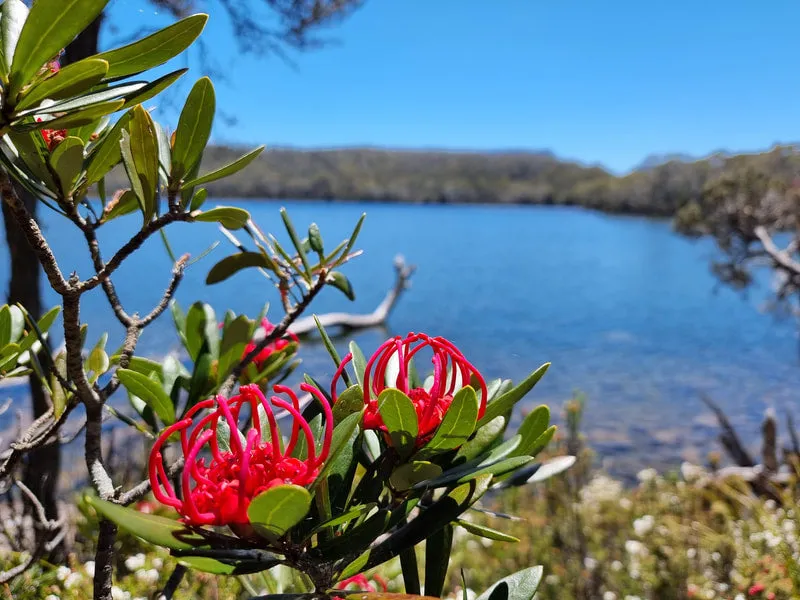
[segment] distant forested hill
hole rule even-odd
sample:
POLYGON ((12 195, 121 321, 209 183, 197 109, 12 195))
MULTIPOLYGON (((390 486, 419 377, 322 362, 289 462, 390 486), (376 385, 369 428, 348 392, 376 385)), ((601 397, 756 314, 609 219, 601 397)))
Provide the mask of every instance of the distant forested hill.
MULTIPOLYGON (((625 176, 616 176, 599 167, 561 160, 547 152, 485 152, 406 151, 365 148, 318 150, 269 149, 243 172, 209 186, 209 192, 219 197, 260 197, 306 199, 337 199, 424 203, 499 203, 579 205, 604 211, 669 216, 698 196, 707 182, 725 172, 752 167, 766 172, 778 179, 793 180, 800 171, 800 148, 793 146, 777 146, 767 153, 731 155, 721 152, 700 160, 692 160, 679 154, 646 159, 640 168, 625 176)), ((217 146, 207 149, 202 171, 220 166, 240 156, 247 149, 217 146)))

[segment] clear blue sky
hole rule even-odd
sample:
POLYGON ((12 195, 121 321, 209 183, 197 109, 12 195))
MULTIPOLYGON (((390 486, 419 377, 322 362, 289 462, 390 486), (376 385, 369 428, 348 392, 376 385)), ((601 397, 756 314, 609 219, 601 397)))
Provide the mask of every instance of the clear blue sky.
MULTIPOLYGON (((226 20, 214 12, 205 34, 206 43, 219 50, 229 81, 217 84, 219 105, 241 117, 233 127, 220 122, 215 131, 216 141, 308 147, 366 145, 468 149, 548 149, 563 157, 601 163, 619 172, 631 168, 651 153, 687 153, 700 156, 717 149, 752 152, 776 143, 800 140, 800 4, 795 0, 675 0, 670 2, 637 0, 368 0, 362 9, 330 33, 339 43, 295 57, 296 69, 275 58, 238 57, 226 20)), ((160 22, 145 0, 115 0, 111 14, 123 29, 160 22)))

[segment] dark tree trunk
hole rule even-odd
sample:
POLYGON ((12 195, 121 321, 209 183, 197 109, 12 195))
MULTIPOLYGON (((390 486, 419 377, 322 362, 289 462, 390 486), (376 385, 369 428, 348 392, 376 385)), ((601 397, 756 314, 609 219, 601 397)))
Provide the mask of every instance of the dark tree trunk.
MULTIPOLYGON (((9 253, 11 273, 7 301, 21 303, 35 319, 42 315, 41 280, 41 269, 35 255, 4 203, 3 216, 9 253)), ((60 473, 61 458, 58 440, 54 439, 43 446, 30 452, 24 465, 23 480, 41 502, 49 519, 58 519, 57 486, 60 473)), ((100 28, 103 20, 102 14, 67 47, 61 61, 62 65, 72 63, 97 53, 100 28)), ((32 375, 29 382, 33 420, 38 418, 48 410, 50 403, 41 383, 32 375)), ((23 189, 19 191, 28 209, 35 219, 39 202, 23 189)), ((51 351, 45 347, 44 352, 51 351)))

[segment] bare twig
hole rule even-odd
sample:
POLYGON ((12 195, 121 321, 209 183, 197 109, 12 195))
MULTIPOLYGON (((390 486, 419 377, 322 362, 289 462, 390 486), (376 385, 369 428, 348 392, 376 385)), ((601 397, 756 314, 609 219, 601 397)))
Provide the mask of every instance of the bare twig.
POLYGON ((725 414, 722 410, 710 397, 703 395, 701 400, 714 412, 723 431, 720 435, 720 441, 736 464, 742 467, 753 467, 756 463, 744 447, 730 422, 725 414))
POLYGON ((186 567, 178 563, 173 571, 168 580, 164 588, 157 597, 158 600, 171 600, 174 594, 187 571, 186 567))
MULTIPOLYGON (((402 256, 397 256, 395 260, 396 279, 393 288, 389 291, 384 299, 372 313, 366 314, 356 314, 340 312, 324 314, 317 317, 324 328, 341 327, 347 330, 368 328, 384 324, 390 315, 403 291, 410 286, 410 279, 416 267, 412 265, 407 265, 402 256)), ((316 325, 313 316, 299 319, 288 329, 298 335, 308 334, 316 330, 316 325)))

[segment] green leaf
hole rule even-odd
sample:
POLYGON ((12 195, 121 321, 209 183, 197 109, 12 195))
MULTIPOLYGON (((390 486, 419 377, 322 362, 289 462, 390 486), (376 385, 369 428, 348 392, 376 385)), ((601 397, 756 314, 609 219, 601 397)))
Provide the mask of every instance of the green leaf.
POLYGON ((184 75, 188 70, 186 67, 169 73, 153 81, 146 84, 134 92, 126 95, 124 107, 132 106, 143 103, 159 94, 169 87, 184 75))
POLYGON ((373 502, 373 503, 364 504, 355 506, 346 512, 316 526, 308 535, 311 535, 322 529, 329 528, 348 523, 356 518, 367 514, 375 508, 377 504, 373 502))
POLYGON ((225 257, 211 268, 206 279, 206 284, 210 285, 222 282, 241 270, 248 268, 255 268, 257 267, 269 269, 271 265, 270 261, 261 253, 257 252, 240 252, 240 253, 225 257))
POLYGON ((422 482, 435 478, 442 474, 442 469, 440 466, 427 461, 414 461, 402 464, 393 471, 389 479, 389 483, 396 492, 403 492, 422 482))
POLYGON ((316 223, 312 223, 309 227, 308 236, 309 244, 310 248, 320 256, 320 258, 324 257, 324 249, 323 240, 318 226, 316 223))
POLYGON ((308 513, 311 505, 311 495, 305 488, 294 485, 280 485, 269 489, 255 497, 251 502, 247 510, 249 521, 258 533, 271 540, 275 540, 282 537, 293 527, 302 521, 308 513))
POLYGON ((19 342, 24 332, 25 326, 25 315, 18 305, 12 305, 9 307, 10 321, 10 341, 15 342, 13 343, 19 342))
POLYGON ((87 369, 93 372, 97 376, 107 372, 110 366, 110 360, 103 347, 95 347, 91 352, 87 360, 87 369))
MULTIPOLYGON (((55 418, 59 418, 64 412, 66 406, 67 398, 66 392, 54 374, 51 377, 52 399, 55 418)), ((54 369, 66 380, 66 351, 61 351, 54 359, 54 369)))
POLYGON ((457 448, 464 444, 473 433, 477 420, 479 408, 478 399, 475 391, 471 386, 466 386, 457 392, 441 423, 437 429, 433 437, 420 452, 420 456, 428 456, 440 452, 457 448))
POLYGON ((29 11, 25 3, 20 0, 5 0, 0 7, 0 69, 4 81, 6 80, 9 73, 18 40, 29 11))
POLYGON ((125 104, 123 99, 93 104, 87 107, 47 121, 41 122, 33 122, 21 124, 15 123, 12 126, 21 131, 28 131, 36 129, 67 129, 86 125, 94 122, 99 118, 103 116, 108 115, 120 109, 125 104))
POLYGON ((123 159, 133 190, 142 202, 145 223, 150 222, 157 211, 158 161, 158 144, 154 125, 149 113, 140 104, 131 110, 131 119, 126 128, 130 134, 129 143, 129 154, 125 142, 125 133, 123 133, 123 142, 121 146, 123 155, 123 159))
POLYGON ((352 414, 361 412, 364 406, 364 396, 360 385, 353 385, 344 390, 338 397, 332 408, 334 422, 338 424, 347 417, 352 414))
POLYGON ((55 306, 45 313, 34 326, 29 314, 27 316, 28 322, 32 331, 29 331, 25 337, 20 341, 20 350, 23 352, 31 349, 35 342, 45 338, 45 334, 53 324, 60 313, 60 306, 55 306))
POLYGON ((525 483, 537 483, 559 474, 573 466, 577 460, 575 456, 568 456, 559 456, 543 463, 528 479, 525 483))
POLYGON ((87 161, 86 174, 86 178, 87 184, 95 183, 101 179, 122 159, 120 145, 121 134, 123 130, 127 125, 132 117, 131 111, 127 111, 93 148, 87 161))
POLYGON ((93 496, 86 496, 85 500, 91 506, 103 517, 113 522, 126 531, 150 543, 176 550, 189 549, 201 547, 209 547, 208 538, 203 531, 189 527, 177 521, 165 517, 142 513, 133 509, 109 502, 93 496))
POLYGON ((202 31, 208 19, 208 14, 196 14, 183 19, 142 39, 122 47, 99 54, 97 57, 106 60, 110 65, 108 73, 109 78, 122 77, 135 74, 152 68, 161 65, 182 52, 192 44, 202 31))
POLYGON ((146 82, 133 82, 105 87, 101 90, 57 101, 53 103, 18 112, 15 116, 20 117, 42 115, 57 115, 77 111, 113 101, 125 102, 125 98, 139 91, 146 86, 146 82))
POLYGON ((453 538, 453 526, 449 524, 428 536, 426 543, 425 574, 424 588, 426 596, 438 597, 442 596, 448 567, 450 562, 450 556, 453 538))
POLYGON ((224 381, 233 366, 240 361, 251 336, 252 326, 250 320, 244 315, 238 317, 224 327, 220 347, 217 375, 216 377, 218 382, 224 381))
POLYGON ((106 61, 94 57, 84 59, 64 67, 54 74, 22 92, 15 108, 18 112, 34 106, 46 99, 57 100, 84 92, 102 80, 106 74, 109 66, 106 61))
POLYGON ((527 455, 531 456, 535 456, 547 446, 554 436, 557 430, 557 426, 553 425, 538 437, 528 449, 527 455))
POLYGON ((358 384, 363 386, 364 375, 366 368, 366 359, 360 348, 354 340, 349 343, 349 349, 352 356, 352 364, 358 384))
POLYGON ((380 394, 377 401, 379 413, 391 438, 393 446, 402 457, 408 456, 413 450, 418 434, 418 424, 416 411, 411 399, 398 389, 392 388, 386 388, 380 394))
POLYGON ((5 304, 0 309, 0 347, 3 347, 11 342, 11 318, 9 305, 5 304))
POLYGON ((62 141, 52 152, 50 156, 50 164, 58 176, 61 192, 64 198, 68 198, 76 181, 82 170, 84 146, 83 142, 79 137, 69 136, 62 141))
POLYGON ((455 458, 456 460, 463 459, 469 461, 484 453, 487 449, 501 437, 506 427, 507 419, 503 416, 498 416, 493 419, 478 429, 473 438, 461 446, 455 458))
POLYGON ((493 529, 488 527, 459 519, 455 522, 464 529, 475 535, 492 540, 506 542, 520 542, 519 538, 510 535, 493 529))
POLYGON ((502 579, 493 585, 475 600, 533 600, 539 585, 541 581, 543 569, 540 565, 522 570, 502 579))
POLYGON ((138 397, 150 406, 165 425, 170 425, 175 422, 175 408, 170 398, 164 390, 161 384, 151 379, 147 376, 134 370, 120 368, 116 372, 122 384, 128 392, 138 397))
POLYGON ((47 152, 44 148, 44 139, 39 131, 30 131, 20 132, 12 130, 7 134, 16 149, 20 158, 31 174, 51 189, 56 190, 55 182, 49 169, 45 161, 47 152))
POLYGON ((512 389, 491 402, 487 404, 485 412, 483 416, 478 422, 478 427, 480 427, 498 416, 503 415, 512 409, 515 404, 520 400, 535 386, 545 373, 549 367, 551 363, 545 363, 512 389))
POLYGON ((342 292, 351 301, 355 300, 355 293, 349 280, 345 275, 338 271, 332 271, 328 273, 326 282, 342 292))
POLYGON ((245 226, 250 218, 249 212, 243 209, 237 207, 219 206, 204 212, 196 214, 192 213, 193 220, 201 222, 217 222, 229 229, 234 230, 239 229, 245 226))
POLYGON ((317 481, 332 474, 337 474, 342 475, 347 469, 352 461, 352 452, 347 456, 345 460, 338 460, 341 454, 350 446, 351 450, 356 437, 361 417, 361 413, 355 413, 350 415, 335 427, 333 431, 329 455, 325 463, 318 476, 317 481))
POLYGON ((136 194, 131 190, 124 190, 122 194, 117 197, 113 198, 111 202, 105 207, 102 220, 106 222, 118 217, 137 211, 140 207, 139 200, 136 194))
POLYGON ((477 476, 485 474, 497 474, 501 472, 505 473, 514 468, 526 464, 531 461, 532 457, 518 457, 510 458, 521 442, 521 436, 515 435, 486 454, 478 457, 468 462, 446 471, 439 478, 426 482, 426 486, 415 486, 434 488, 442 487, 456 483, 463 483, 477 476), (506 460, 517 461, 509 464, 501 464, 506 460))
POLYGON ((516 454, 535 456, 530 451, 534 446, 537 439, 544 433, 548 426, 550 418, 550 412, 548 406, 542 405, 536 408, 527 415, 520 426, 518 432, 522 439, 516 454))
POLYGON ((9 80, 11 89, 19 90, 33 77, 46 62, 52 59, 95 19, 104 9, 109 0, 36 0, 33 5, 20 33, 10 70, 9 80))
POLYGON ((201 351, 194 365, 194 369, 191 376, 187 401, 187 410, 198 402, 204 399, 210 393, 214 383, 211 377, 211 371, 213 362, 213 358, 209 352, 201 351))
POLYGON ((205 202, 208 194, 206 188, 201 188, 195 192, 191 199, 190 206, 190 212, 193 212, 199 210, 205 202))
POLYGON ((180 189, 185 189, 212 182, 236 173, 243 169, 259 156, 266 146, 260 146, 237 159, 233 162, 220 168, 199 177, 183 183, 180 189))
POLYGON ((278 561, 229 561, 223 562, 209 557, 189 556, 181 556, 178 560, 179 563, 194 570, 217 575, 240 575, 260 572, 268 569, 280 563, 278 561))
POLYGON ((204 344, 208 344, 208 350, 215 359, 219 357, 219 338, 216 317, 213 308, 208 304, 196 301, 190 308, 186 317, 186 323, 184 331, 186 337, 187 349, 192 360, 196 361, 204 344))
POLYGON ((213 86, 209 78, 203 77, 196 82, 191 91, 180 115, 176 130, 172 152, 172 175, 177 181, 198 164, 210 136, 215 110, 215 96, 213 86))

